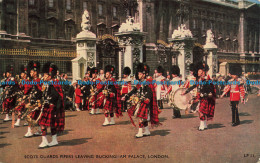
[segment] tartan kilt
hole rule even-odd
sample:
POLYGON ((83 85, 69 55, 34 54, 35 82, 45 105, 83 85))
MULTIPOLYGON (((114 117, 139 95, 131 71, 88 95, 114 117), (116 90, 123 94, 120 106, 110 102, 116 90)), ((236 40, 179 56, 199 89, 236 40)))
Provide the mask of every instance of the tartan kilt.
POLYGON ((96 96, 93 97, 91 101, 91 102, 96 101, 94 104, 93 106, 92 104, 92 108, 96 109, 97 108, 102 108, 103 106, 104 98, 106 97, 104 97, 102 92, 100 93, 96 96), (99 98, 101 99, 98 99, 99 98))
POLYGON ((137 117, 147 120, 148 118, 148 110, 149 112, 148 106, 150 106, 144 103, 141 103, 141 105, 137 114, 137 117))
POLYGON ((113 113, 113 108, 114 104, 113 106, 114 100, 115 99, 107 98, 105 103, 104 106, 104 110, 109 111, 107 112, 113 113))
MULTIPOLYGON (((147 104, 143 103, 141 103, 141 105, 138 111, 137 116, 138 117, 144 119, 146 119, 147 121, 148 117, 148 112, 149 110, 147 106, 148 106, 147 104)), ((134 116, 135 112, 137 108, 135 107, 138 105, 134 105, 130 107, 127 111, 129 115, 134 116)))
POLYGON ((54 127, 54 106, 55 105, 51 104, 47 107, 45 106, 42 113, 41 118, 39 120, 39 125, 44 126, 50 127, 54 127))
POLYGON ((200 100, 199 112, 203 113, 203 115, 207 117, 207 120, 212 120, 214 116, 215 104, 215 100, 211 99, 204 98, 200 100))
POLYGON ((8 98, 4 99, 4 100, 2 104, 2 108, 3 107, 5 113, 9 113, 9 112, 15 105, 15 100, 12 98, 8 98))
POLYGON ((24 111, 25 107, 25 103, 23 103, 15 107, 15 111, 17 112, 21 112, 24 111))
POLYGON ((134 115, 136 109, 136 105, 132 105, 127 111, 129 115, 134 116, 134 115))
POLYGON ((31 113, 31 117, 33 120, 37 120, 40 114, 40 110, 35 110, 35 111, 31 113))
POLYGON ((53 128, 56 128, 57 132, 63 131, 64 130, 65 122, 65 114, 64 110, 61 110, 61 112, 57 113, 56 117, 54 117, 55 113, 56 113, 54 107, 53 103, 52 105, 51 103, 48 107, 44 107, 42 115, 40 119, 39 120, 39 125, 53 128))

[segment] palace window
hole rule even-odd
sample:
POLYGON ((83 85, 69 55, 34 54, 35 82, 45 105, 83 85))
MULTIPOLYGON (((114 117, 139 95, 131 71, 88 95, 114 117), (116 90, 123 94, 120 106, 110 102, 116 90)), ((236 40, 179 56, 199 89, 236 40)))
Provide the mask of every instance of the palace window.
POLYGON ((49 29, 48 34, 48 39, 55 39, 56 35, 55 36, 56 32, 56 28, 55 24, 49 24, 48 29, 49 29))
POLYGON ((67 10, 71 10, 71 0, 66 0, 66 8, 67 10))
POLYGON ((103 6, 104 5, 100 4, 98 6, 98 15, 101 16, 103 15, 103 6))
POLYGON ((48 1, 49 3, 49 7, 52 7, 50 8, 54 7, 54 0, 50 0, 48 1))
POLYGON ((205 22, 206 21, 202 20, 202 24, 201 29, 204 30, 205 28, 205 22))
POLYGON ((30 36, 34 37, 38 37, 38 26, 37 22, 33 22, 31 23, 30 24, 30 36))
POLYGON ((117 16, 117 7, 113 7, 113 18, 116 18, 117 16))
POLYGON ((66 35, 66 39, 69 40, 72 38, 73 28, 70 26, 67 27, 66 35))
POLYGON ((85 0, 83 3, 83 10, 87 10, 87 2, 85 0))
POLYGON ((34 6, 35 4, 35 0, 29 0, 29 5, 34 6))
POLYGON ((194 30, 195 28, 196 30, 196 21, 197 20, 193 19, 193 26, 192 24, 194 30))

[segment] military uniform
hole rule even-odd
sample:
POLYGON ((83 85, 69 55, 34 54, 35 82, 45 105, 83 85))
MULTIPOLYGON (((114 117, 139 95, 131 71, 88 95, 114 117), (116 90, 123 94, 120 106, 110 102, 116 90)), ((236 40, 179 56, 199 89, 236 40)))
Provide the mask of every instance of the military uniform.
MULTIPOLYGON (((239 78, 235 79, 231 79, 228 81, 230 84, 225 86, 224 91, 222 95, 222 97, 229 92, 230 92, 230 102, 232 114, 232 126, 236 126, 240 124, 240 122, 238 110, 238 105, 241 98, 241 101, 244 101, 245 97, 245 89, 242 80, 239 78)), ((230 73, 239 77, 241 75, 242 71, 242 70, 241 66, 237 65, 230 67, 230 73)))

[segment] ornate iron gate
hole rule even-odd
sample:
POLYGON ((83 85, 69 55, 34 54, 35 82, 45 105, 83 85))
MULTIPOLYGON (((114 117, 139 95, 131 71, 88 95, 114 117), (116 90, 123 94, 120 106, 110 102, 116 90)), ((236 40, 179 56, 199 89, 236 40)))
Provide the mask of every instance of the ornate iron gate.
POLYGON ((31 60, 38 61, 41 63, 41 67, 42 67, 44 63, 50 61, 54 63, 58 66, 60 73, 66 73, 71 76, 72 70, 71 60, 76 57, 76 52, 74 51, 66 51, 46 50, 29 50, 25 48, 26 49, 0 49, 0 63, 1 61, 0 70, 1 75, 5 72, 7 65, 13 65, 14 67, 14 74, 19 74, 21 65, 25 65, 31 60))

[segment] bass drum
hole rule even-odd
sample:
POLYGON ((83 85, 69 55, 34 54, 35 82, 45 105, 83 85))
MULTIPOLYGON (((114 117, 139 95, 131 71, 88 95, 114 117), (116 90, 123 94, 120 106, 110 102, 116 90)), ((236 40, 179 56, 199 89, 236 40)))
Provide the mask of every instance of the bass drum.
POLYGON ((192 99, 192 97, 191 93, 188 93, 184 95, 180 95, 188 89, 186 88, 178 88, 175 92, 171 92, 169 96, 170 105, 173 107, 176 107, 182 110, 186 110, 186 108, 191 104, 189 104, 192 99))

